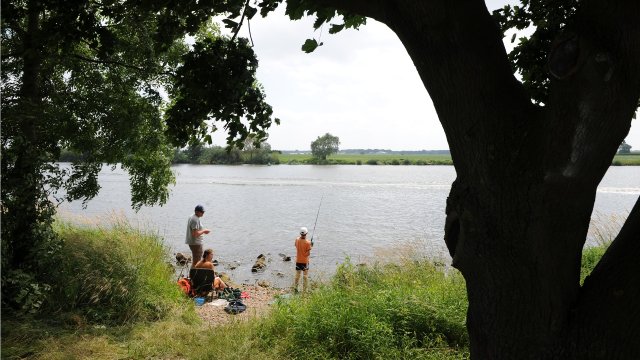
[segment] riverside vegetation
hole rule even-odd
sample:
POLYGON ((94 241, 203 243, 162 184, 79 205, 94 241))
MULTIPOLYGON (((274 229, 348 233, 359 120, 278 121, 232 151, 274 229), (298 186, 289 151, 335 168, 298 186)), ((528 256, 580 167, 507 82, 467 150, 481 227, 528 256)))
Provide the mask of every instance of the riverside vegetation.
MULTIPOLYGON (((410 153, 406 154, 398 153, 367 153, 363 154, 345 153, 340 153, 329 155, 326 160, 318 160, 309 153, 283 153, 279 151, 273 151, 267 143, 263 148, 251 147, 242 151, 236 148, 229 150, 220 146, 204 147, 192 147, 182 150, 175 150, 173 160, 173 164, 209 164, 224 165, 247 164, 259 164, 268 165, 287 164, 291 165, 304 164, 351 165, 454 165, 450 154, 420 154, 410 153)), ((635 152, 628 154, 617 154, 612 161, 612 166, 640 166, 640 152, 635 152)), ((78 155, 68 151, 63 151, 60 158, 61 162, 70 162, 79 160, 78 155)))
MULTIPOLYGON (((464 278, 454 269, 448 269, 421 256, 411 249, 391 249, 401 259, 392 264, 374 263, 364 266, 356 266, 347 260, 328 283, 317 284, 308 295, 277 299, 269 315, 246 322, 235 322, 215 328, 207 327, 196 314, 193 302, 182 295, 175 284, 174 269, 168 265, 170 254, 157 235, 142 233, 121 221, 108 228, 75 226, 57 221, 56 230, 64 241, 51 272, 52 286, 48 297, 41 294, 38 310, 29 315, 23 310, 20 315, 4 310, 2 320, 2 357, 8 359, 108 359, 133 358, 202 359, 206 358, 227 359, 247 358, 256 359, 361 359, 378 358, 465 359, 469 357, 465 321, 467 302, 464 278)), ((584 251, 581 280, 587 276, 609 245, 608 228, 596 227, 597 245, 584 251)), ((601 224, 616 224, 608 219, 601 224)))

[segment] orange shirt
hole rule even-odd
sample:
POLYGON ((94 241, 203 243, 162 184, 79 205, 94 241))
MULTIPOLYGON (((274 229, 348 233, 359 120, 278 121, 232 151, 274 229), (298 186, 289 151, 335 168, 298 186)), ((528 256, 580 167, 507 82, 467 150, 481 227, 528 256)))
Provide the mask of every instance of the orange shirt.
POLYGON ((309 258, 312 245, 309 240, 304 238, 298 237, 295 241, 295 246, 297 251, 296 258, 296 263, 300 263, 307 264, 309 263, 309 258))

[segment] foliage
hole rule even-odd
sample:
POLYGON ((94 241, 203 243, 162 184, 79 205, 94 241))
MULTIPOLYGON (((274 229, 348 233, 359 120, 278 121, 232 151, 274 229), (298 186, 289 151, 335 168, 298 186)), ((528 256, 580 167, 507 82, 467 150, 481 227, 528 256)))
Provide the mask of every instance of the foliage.
MULTIPOLYGON (((514 68, 514 72, 520 73, 523 85, 534 101, 546 104, 548 100, 549 72, 546 67, 549 50, 559 33, 569 33, 573 25, 571 21, 578 5, 578 0, 569 0, 553 1, 552 6, 548 1, 530 0, 523 0, 520 5, 507 5, 493 12, 494 18, 498 23, 503 34, 512 29, 520 31, 532 27, 534 31, 530 37, 520 37, 517 44, 509 54, 509 58, 514 68)), ((514 42, 517 36, 515 32, 510 42, 514 42)))
POLYGON ((83 322, 105 324, 123 324, 140 321, 158 320, 166 316, 177 306, 182 304, 182 297, 174 283, 172 267, 167 266, 168 252, 160 237, 156 235, 146 234, 132 228, 129 224, 117 220, 110 228, 84 228, 62 223, 57 223, 56 229, 64 240, 64 245, 59 255, 55 258, 56 268, 48 274, 52 285, 52 292, 44 306, 50 312, 72 315, 83 322))
MULTIPOLYGON (((287 0, 285 13, 291 20, 298 20, 306 16, 314 16, 315 20, 313 25, 314 29, 318 30, 325 24, 329 24, 329 34, 335 34, 347 28, 357 29, 362 25, 366 24, 366 17, 343 11, 319 5, 315 1, 305 0, 287 0), (330 23, 337 17, 341 17, 341 23, 330 23)), ((270 12, 276 9, 284 0, 262 0, 259 4, 261 16, 265 16, 270 12)), ((300 49, 308 53, 312 52, 318 47, 324 44, 314 39, 307 39, 300 49)))
POLYGON ((443 355, 449 352, 451 357, 459 358, 463 354, 468 343, 465 326, 466 299, 464 281, 457 272, 445 273, 426 261, 405 261, 398 265, 377 265, 371 268, 357 268, 348 261, 339 267, 331 283, 316 290, 304 301, 282 301, 267 322, 263 331, 270 334, 282 334, 283 338, 278 343, 290 358, 310 357, 315 358, 413 358, 435 353, 443 355), (299 347, 301 343, 313 346, 299 347))
MULTIPOLYGON (((200 146, 196 156, 193 155, 190 148, 183 150, 176 150, 174 157, 173 163, 208 164, 221 164, 225 165, 242 164, 279 164, 279 160, 277 156, 271 149, 270 145, 265 142, 260 147, 256 147, 252 144, 245 144, 243 150, 236 148, 225 148, 218 146, 205 147, 200 146)), ((245 142, 251 142, 249 139, 245 142)))
MULTIPOLYGON (((468 342, 464 326, 466 303, 464 279, 456 272, 447 273, 426 261, 407 260, 398 265, 375 266, 358 269, 348 262, 341 266, 331 283, 322 286, 306 297, 280 298, 271 314, 259 321, 239 322, 217 328, 213 333, 207 325, 194 324, 192 317, 179 312, 162 321, 134 323, 130 321, 123 326, 87 326, 73 321, 69 329, 53 329, 45 323, 32 320, 18 324, 9 330, 3 326, 3 354, 16 356, 30 351, 32 358, 72 358, 91 353, 93 358, 198 358, 235 359, 242 357, 256 359, 323 358, 327 359, 404 358, 429 359, 456 359, 469 358, 465 347, 468 342), (38 340, 30 342, 19 341, 27 336, 38 340)), ((186 313, 193 314, 193 306, 186 308, 186 313)))
MULTIPOLYGON (((192 306, 183 306, 163 320, 137 323, 130 321, 123 326, 87 326, 86 319, 66 315, 68 325, 62 328, 54 322, 62 316, 54 313, 46 323, 34 318, 22 319, 2 318, 3 357, 17 358, 29 353, 31 358, 83 358, 89 353, 96 359, 121 358, 200 358, 233 359, 249 357, 253 359, 300 358, 348 358, 359 359, 370 358, 461 359, 468 358, 467 339, 464 327, 467 304, 464 281, 456 270, 446 270, 427 261, 408 257, 394 265, 354 266, 348 261, 340 267, 330 283, 320 286, 306 297, 279 298, 272 313, 260 321, 240 322, 223 326, 212 332, 207 325, 197 325, 192 306), (305 343, 301 348, 295 341, 305 343)), ((591 272, 606 247, 601 245, 583 250, 582 279, 591 272)), ((68 233, 86 233, 89 238, 103 230, 85 230, 69 228, 68 233)), ((172 291, 164 296, 174 297, 172 291)))
MULTIPOLYGON (((453 165, 452 160, 450 155, 438 154, 411 154, 407 155, 393 154, 347 154, 339 153, 327 157, 326 164, 337 164, 360 165, 364 164, 371 165, 384 165, 391 164, 395 159, 399 164, 406 165, 453 165)), ((308 154, 281 154, 277 156, 280 163, 291 164, 309 164, 313 162, 313 157, 308 154)))
MULTIPOLYGON (((218 29, 209 19, 222 13, 232 18, 258 11, 242 0, 231 0, 223 2, 182 2, 92 1, 72 3, 47 0, 43 1, 2 1, 2 121, 1 126, 2 164, 2 277, 4 282, 12 270, 20 270, 42 284, 47 284, 46 271, 35 260, 41 248, 55 249, 59 241, 50 229, 56 201, 90 200, 100 189, 96 176, 104 163, 120 166, 130 174, 132 208, 165 203, 169 195, 168 186, 175 180, 170 168, 175 146, 182 147, 189 141, 212 141, 208 132, 217 130, 214 120, 220 121, 229 133, 228 144, 240 143, 250 132, 263 139, 272 123, 272 111, 255 77, 257 60, 246 40, 220 36, 218 29), (74 154, 72 167, 59 167, 55 162, 61 157, 64 148, 65 156, 74 154), (183 41, 186 35, 193 35, 197 41, 191 47, 183 41), (161 96, 163 88, 170 97, 168 101, 161 96)), ((2 303, 20 307, 10 293, 3 287, 2 303)))
POLYGON ((334 136, 327 132, 325 135, 319 137, 311 143, 311 150, 312 154, 316 159, 321 160, 326 160, 327 156, 338 152, 340 142, 338 137, 334 136))
POLYGON ((278 163, 277 156, 273 154, 273 152, 269 143, 254 136, 249 136, 244 142, 242 152, 243 163, 248 164, 273 164, 278 163))
POLYGON ((632 146, 626 143, 627 142, 623 140, 618 149, 618 154, 630 154, 632 146))

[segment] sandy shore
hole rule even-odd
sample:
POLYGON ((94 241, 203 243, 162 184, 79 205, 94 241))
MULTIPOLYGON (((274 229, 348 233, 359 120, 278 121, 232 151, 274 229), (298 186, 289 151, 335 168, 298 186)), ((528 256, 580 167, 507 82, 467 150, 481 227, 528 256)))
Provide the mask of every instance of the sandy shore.
POLYGON ((246 299, 241 300, 247 306, 247 310, 242 313, 234 315, 228 314, 224 311, 224 306, 214 306, 215 302, 206 303, 201 306, 196 306, 196 312, 202 318, 204 322, 211 326, 216 326, 228 323, 232 321, 245 321, 249 319, 262 316, 267 313, 271 307, 270 303, 274 300, 275 296, 286 293, 286 290, 267 287, 263 287, 255 285, 241 285, 237 287, 250 296, 246 299))

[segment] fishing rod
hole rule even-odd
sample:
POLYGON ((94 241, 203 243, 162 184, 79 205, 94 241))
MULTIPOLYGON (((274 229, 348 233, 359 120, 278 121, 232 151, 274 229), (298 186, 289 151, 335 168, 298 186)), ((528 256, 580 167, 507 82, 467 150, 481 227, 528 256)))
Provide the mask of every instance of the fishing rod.
POLYGON ((317 214, 314 225, 311 238, 311 242, 313 245, 313 240, 316 226, 319 215, 320 210, 323 198, 323 196, 322 194, 319 206, 317 213, 317 214))

